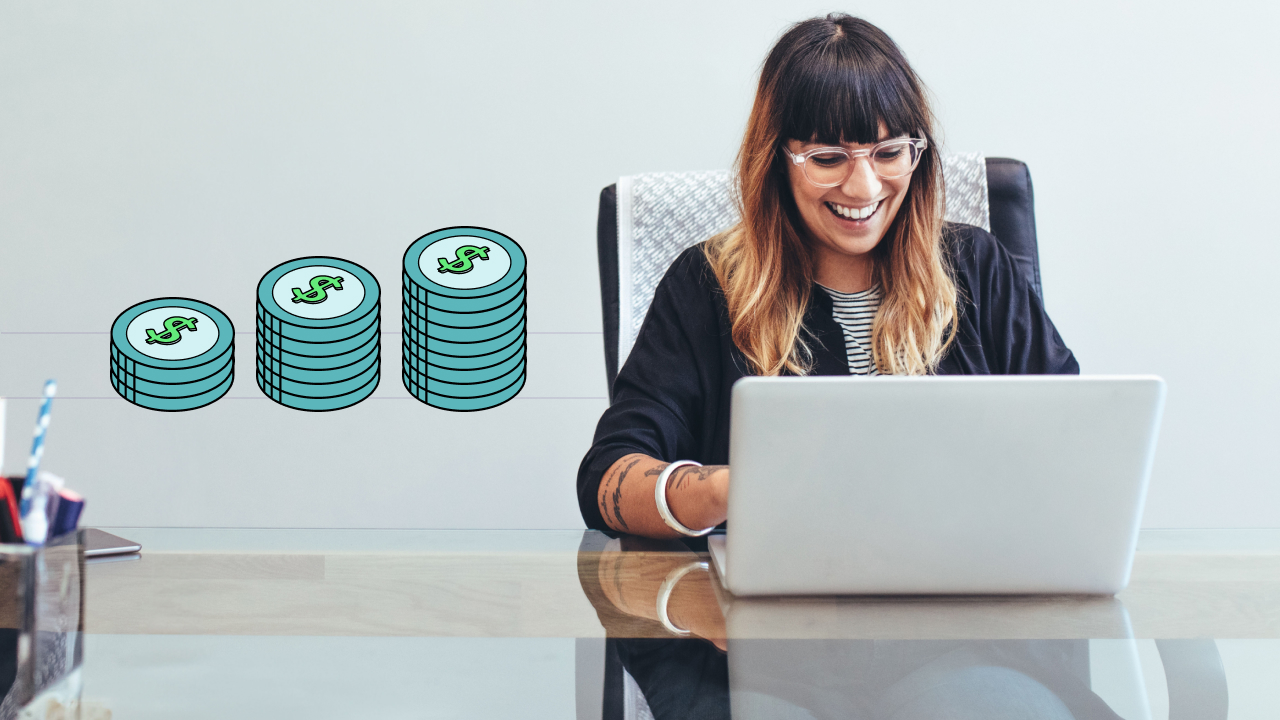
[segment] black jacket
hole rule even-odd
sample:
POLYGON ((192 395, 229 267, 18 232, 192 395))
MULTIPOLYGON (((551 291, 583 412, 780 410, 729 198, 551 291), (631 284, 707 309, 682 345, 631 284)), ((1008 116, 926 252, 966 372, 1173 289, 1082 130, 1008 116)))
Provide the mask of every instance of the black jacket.
MULTIPOLYGON (((608 530, 597 505, 598 487, 605 471, 622 456, 637 452, 666 461, 688 459, 707 464, 728 464, 730 391, 734 381, 751 374, 748 361, 732 341, 726 301, 700 244, 684 251, 671 265, 660 284, 631 351, 613 386, 613 403, 599 420, 593 444, 580 465, 577 481, 580 509, 588 528, 608 530)), ((1078 363, 1055 329, 1033 287, 1013 259, 991 234, 969 225, 947 225, 944 237, 958 288, 959 333, 938 367, 938 374, 1079 374, 1078 363)), ((831 296, 814 286, 803 323, 817 340, 810 343, 814 358, 813 375, 849 375, 842 330, 833 318, 831 296)))

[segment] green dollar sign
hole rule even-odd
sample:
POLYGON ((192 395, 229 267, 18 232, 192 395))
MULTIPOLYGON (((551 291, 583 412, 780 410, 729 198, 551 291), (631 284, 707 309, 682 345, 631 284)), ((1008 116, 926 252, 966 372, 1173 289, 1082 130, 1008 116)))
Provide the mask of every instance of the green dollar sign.
POLYGON ((324 302, 328 297, 327 289, 342 290, 343 277, 333 277, 325 275, 318 275, 310 280, 310 290, 305 292, 299 288, 292 288, 293 303, 301 303, 316 304, 324 302))
POLYGON ((148 328, 146 344, 154 344, 171 345, 177 343, 182 339, 181 330, 185 329, 192 332, 196 331, 197 317, 185 318, 178 316, 167 318, 163 325, 164 331, 158 334, 152 329, 148 328))
POLYGON ((482 260, 487 260, 488 246, 478 247, 471 245, 463 245, 456 250, 456 257, 453 261, 449 261, 445 258, 438 258, 439 267, 438 272, 444 273, 449 272, 457 274, 467 273, 473 269, 472 258, 478 257, 482 260))

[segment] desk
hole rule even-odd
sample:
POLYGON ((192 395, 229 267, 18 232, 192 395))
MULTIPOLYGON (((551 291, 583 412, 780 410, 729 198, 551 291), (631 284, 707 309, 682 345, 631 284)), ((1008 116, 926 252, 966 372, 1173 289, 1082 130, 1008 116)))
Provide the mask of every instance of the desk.
POLYGON ((1043 660, 1052 654, 1058 672, 1126 718, 1177 719, 1180 709, 1217 707, 1216 689, 1202 681, 1215 667, 1165 667, 1179 663, 1220 662, 1232 720, 1275 718, 1280 692, 1280 537, 1271 533, 1145 533, 1129 588, 1115 599, 1067 597, 996 599, 813 599, 745 601, 727 596, 709 573, 690 571, 670 593, 669 621, 695 635, 675 639, 656 617, 657 592, 672 570, 704 558, 681 547, 569 531, 247 530, 112 528, 145 547, 141 557, 87 566, 83 699, 107 706, 117 718, 451 717, 480 718, 641 718, 650 698, 657 716, 686 716, 715 717, 750 717, 822 718, 852 694, 879 699, 863 710, 905 718, 931 700, 920 684, 995 683, 1001 697, 1059 685, 1043 660))

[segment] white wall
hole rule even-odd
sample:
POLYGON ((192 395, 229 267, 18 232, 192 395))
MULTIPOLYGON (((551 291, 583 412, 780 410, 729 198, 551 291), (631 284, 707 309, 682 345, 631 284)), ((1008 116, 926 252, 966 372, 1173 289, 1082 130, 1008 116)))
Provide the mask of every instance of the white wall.
MULTIPOLYGON (((61 382, 46 463, 90 497, 89 522, 105 525, 440 527, 579 527, 573 477, 605 401, 594 235, 597 191, 623 173, 726 167, 739 140, 759 63, 786 24, 833 7, 797 2, 496 3, 492 2, 10 2, 0 14, 0 395, 33 398, 46 376, 61 382), (398 384, 398 336, 384 338, 382 385, 373 399, 346 411, 320 415, 289 411, 261 398, 251 374, 253 290, 261 274, 280 261, 307 254, 335 254, 368 266, 382 281, 384 327, 398 327, 399 260, 409 241, 434 228, 462 224, 495 227, 520 241, 529 255, 529 382, 519 399, 489 412, 457 415, 420 406, 398 384), (238 328, 238 379, 228 398, 185 415, 148 412, 117 399, 107 383, 107 329, 124 307, 161 294, 199 297, 227 311, 238 328)), ((949 149, 1021 158, 1033 170, 1047 307, 1087 372, 1156 372, 1169 379, 1168 409, 1144 524, 1148 527, 1280 527, 1280 493, 1275 460, 1279 390, 1272 367, 1280 349, 1271 301, 1280 235, 1268 214, 1278 180, 1276 3, 1236 3, 905 3, 883 0, 842 7, 882 25, 900 44, 935 93, 949 149)), ((7 471, 19 469, 35 400, 10 402, 7 471)))

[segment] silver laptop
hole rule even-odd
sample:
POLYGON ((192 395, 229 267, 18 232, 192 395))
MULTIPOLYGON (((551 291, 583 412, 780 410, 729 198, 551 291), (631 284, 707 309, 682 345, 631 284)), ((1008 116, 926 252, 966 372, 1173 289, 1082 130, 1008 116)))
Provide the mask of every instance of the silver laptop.
POLYGON ((746 378, 733 385, 731 416, 728 533, 710 539, 712 558, 726 588, 736 595, 1117 593, 1128 582, 1165 396, 1164 380, 1154 376, 990 376, 986 377, 746 378))

